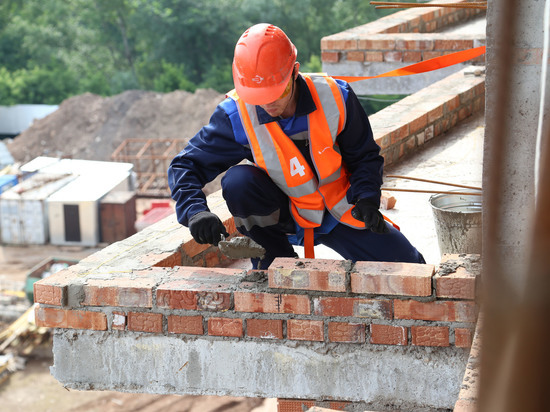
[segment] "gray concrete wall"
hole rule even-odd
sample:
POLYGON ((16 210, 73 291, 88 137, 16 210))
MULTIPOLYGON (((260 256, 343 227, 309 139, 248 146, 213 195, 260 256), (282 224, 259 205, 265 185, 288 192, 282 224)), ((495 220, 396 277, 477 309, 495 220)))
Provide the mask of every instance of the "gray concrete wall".
MULTIPOLYGON (((364 80, 351 83, 352 88, 356 94, 361 95, 396 94, 413 94, 448 76, 461 70, 470 65, 468 62, 463 64, 459 64, 430 72, 400 77, 392 77, 364 80)), ((407 66, 407 63, 369 62, 365 62, 344 61, 336 64, 327 63, 323 63, 323 70, 333 76, 374 76, 407 66)))
MULTIPOLYGON (((493 213, 498 213, 498 224, 496 238, 504 277, 520 294, 522 281, 521 268, 527 267, 527 248, 530 241, 531 223, 534 207, 534 179, 535 153, 541 91, 541 52, 543 45, 543 25, 544 1, 531 1, 518 3, 516 18, 516 30, 510 45, 513 49, 513 54, 508 61, 501 61, 503 50, 503 30, 511 30, 510 23, 506 21, 505 12, 497 0, 490 0, 487 17, 486 135, 484 153, 483 188, 494 188, 499 191, 500 196, 499 209, 484 210, 484 221, 493 213), (504 98, 499 91, 499 78, 504 67, 511 68, 511 78, 506 84, 510 88, 505 112, 498 114, 499 103, 504 98), (503 154, 503 161, 499 171, 491 169, 498 159, 495 153, 500 150, 503 154), (502 184, 495 188, 498 178, 502 178, 502 184)), ((484 243, 493 242, 494 236, 485 232, 484 243)))
POLYGON ((339 399, 361 402, 368 408, 386 410, 391 407, 407 410, 419 408, 452 408, 457 398, 464 372, 469 350, 456 348, 412 347, 360 345, 343 345, 320 343, 278 343, 226 340, 220 338, 192 339, 125 332, 118 335, 109 332, 57 330, 54 336, 54 348, 55 366, 51 368, 53 376, 68 388, 82 390, 110 390, 167 394, 220 395, 306 399, 339 399))

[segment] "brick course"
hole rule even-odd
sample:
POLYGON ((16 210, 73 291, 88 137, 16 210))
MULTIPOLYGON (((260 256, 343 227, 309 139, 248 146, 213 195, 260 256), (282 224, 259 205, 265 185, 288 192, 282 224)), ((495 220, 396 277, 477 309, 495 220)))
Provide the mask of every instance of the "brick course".
POLYGON ((134 276, 113 277, 102 279, 81 277, 73 269, 55 274, 36 283, 38 290, 56 291, 55 300, 51 293, 37 296, 40 304, 35 311, 38 325, 59 328, 130 331, 160 334, 179 334, 197 338, 210 335, 236 339, 265 339, 326 342, 345 344, 405 345, 469 347, 471 340, 471 325, 476 322, 475 283, 477 255, 445 255, 437 272, 433 265, 379 262, 351 262, 343 260, 277 258, 267 272, 218 268, 176 267, 172 268, 156 267, 149 271, 136 271, 134 276), (68 290, 79 290, 85 292, 80 300, 69 294, 68 290), (452 282, 467 282, 468 288, 448 286, 452 282))

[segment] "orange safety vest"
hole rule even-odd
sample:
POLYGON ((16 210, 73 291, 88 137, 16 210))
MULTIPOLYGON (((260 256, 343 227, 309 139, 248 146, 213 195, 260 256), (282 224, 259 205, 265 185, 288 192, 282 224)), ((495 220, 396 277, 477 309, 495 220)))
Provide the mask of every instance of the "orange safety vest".
POLYGON ((354 206, 347 201, 346 195, 350 186, 349 173, 342 159, 336 140, 338 135, 345 125, 346 111, 345 101, 335 80, 328 76, 303 74, 317 109, 308 115, 309 134, 308 139, 316 174, 312 169, 292 140, 285 134, 277 122, 260 124, 256 112, 256 106, 247 104, 233 91, 227 95, 237 102, 239 114, 257 166, 264 170, 281 190, 289 197, 292 215, 298 225, 305 229, 304 242, 306 257, 313 257, 313 228, 321 226, 325 208, 340 222, 358 229, 365 229, 365 223, 352 217, 351 210, 354 206))

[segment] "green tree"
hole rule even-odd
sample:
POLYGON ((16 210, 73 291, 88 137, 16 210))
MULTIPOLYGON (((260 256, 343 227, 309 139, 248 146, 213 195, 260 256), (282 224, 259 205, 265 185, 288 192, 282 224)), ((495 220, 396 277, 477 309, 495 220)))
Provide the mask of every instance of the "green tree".
POLYGON ((270 22, 284 29, 299 49, 298 57, 304 71, 321 71, 320 42, 322 37, 356 25, 363 24, 391 11, 380 11, 361 0, 219 0, 79 0, 0 0, 0 63, 1 75, 0 100, 7 101, 16 97, 35 102, 48 102, 84 92, 112 95, 131 88, 165 91, 177 89, 213 88, 221 93, 233 88, 231 65, 235 43, 243 31, 252 24, 270 22))

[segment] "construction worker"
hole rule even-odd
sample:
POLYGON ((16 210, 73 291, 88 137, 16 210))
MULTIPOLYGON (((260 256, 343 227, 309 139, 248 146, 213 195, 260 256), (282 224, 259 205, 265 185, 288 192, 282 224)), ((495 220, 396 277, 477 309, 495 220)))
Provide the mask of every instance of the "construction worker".
POLYGON ((275 257, 297 257, 292 244, 305 246, 305 257, 312 257, 313 244, 324 244, 339 253, 343 258, 355 261, 393 261, 425 263, 423 257, 409 242, 402 233, 386 221, 379 210, 383 163, 366 114, 353 91, 347 83, 322 75, 300 74, 296 48, 280 28, 269 24, 257 24, 246 30, 236 44, 232 68, 235 88, 216 108, 210 120, 189 142, 187 147, 174 158, 168 170, 168 179, 179 222, 189 228, 197 243, 218 245, 222 235, 229 236, 219 217, 209 211, 202 188, 222 172, 226 172, 221 182, 223 196, 239 232, 251 238, 266 249, 265 257, 252 259, 253 268, 266 269, 275 257))

